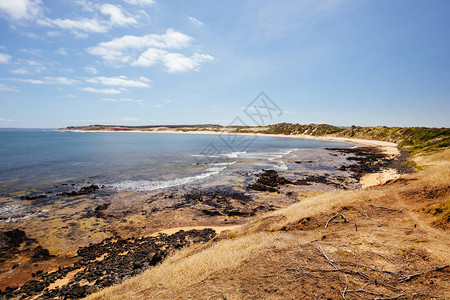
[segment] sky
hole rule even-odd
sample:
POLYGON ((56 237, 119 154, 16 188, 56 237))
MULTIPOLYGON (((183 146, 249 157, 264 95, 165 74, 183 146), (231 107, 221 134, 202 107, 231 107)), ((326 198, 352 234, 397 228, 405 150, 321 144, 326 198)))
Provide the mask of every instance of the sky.
POLYGON ((450 0, 276 0, 272 1, 256 0, 116 0, 106 1, 84 0, 0 0, 0 127, 35 128, 56 128, 68 126, 98 124, 141 125, 214 123, 224 125, 232 124, 237 118, 247 125, 258 125, 244 113, 262 91, 269 97, 267 101, 281 110, 265 123, 289 122, 302 124, 323 123, 344 126, 411 126, 450 127, 450 0))

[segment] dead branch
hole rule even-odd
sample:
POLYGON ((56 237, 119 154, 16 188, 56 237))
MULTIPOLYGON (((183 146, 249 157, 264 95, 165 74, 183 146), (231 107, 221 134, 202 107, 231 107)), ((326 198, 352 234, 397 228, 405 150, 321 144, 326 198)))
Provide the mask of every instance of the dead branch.
POLYGON ((404 292, 402 292, 398 294, 393 296, 389 296, 376 298, 373 300, 392 300, 397 299, 406 295, 408 293, 404 292))
POLYGON ((377 284, 382 285, 395 291, 400 291, 396 287, 389 284, 381 280, 376 279, 371 277, 367 274, 365 272, 352 270, 352 269, 340 267, 338 268, 335 264, 346 263, 360 267, 364 267, 372 271, 390 274, 399 277, 400 275, 394 272, 389 271, 379 270, 369 266, 352 262, 346 261, 335 261, 331 260, 321 247, 319 245, 318 250, 325 259, 327 263, 331 265, 335 269, 309 269, 310 271, 331 272, 340 272, 351 275, 356 275, 361 277, 370 282, 377 284))
POLYGON ((450 265, 446 265, 444 266, 438 267, 431 269, 427 271, 417 273, 402 277, 403 278, 399 279, 399 282, 402 283, 409 281, 411 281, 410 280, 428 273, 437 271, 441 271, 446 268, 450 267, 450 265))
POLYGON ((345 274, 346 284, 343 290, 341 291, 340 291, 341 293, 341 297, 342 295, 343 300, 347 300, 345 295, 348 289, 348 279, 346 275, 345 274))
POLYGON ((398 209, 394 209, 389 207, 384 206, 380 206, 369 204, 367 205, 369 206, 381 209, 391 211, 395 211, 400 212, 404 209, 402 208, 398 209))
POLYGON ((360 288, 362 289, 352 290, 347 290, 347 293, 363 293, 375 296, 385 297, 389 297, 389 295, 381 293, 379 293, 364 289, 365 288, 360 288))
POLYGON ((340 217, 343 218, 345 223, 349 223, 348 219, 346 218, 345 217, 342 213, 337 213, 337 214, 330 218, 327 222, 325 226, 325 230, 327 228, 330 222, 336 218, 340 217))
POLYGON ((388 257, 379 253, 375 253, 377 254, 381 257, 393 264, 394 264, 394 261, 388 257))
POLYGON ((318 248, 318 249, 321 254, 330 265, 334 267, 334 269, 338 269, 328 257, 326 253, 324 251, 319 245, 318 248))
POLYGON ((333 263, 338 264, 348 264, 354 266, 365 268, 370 270, 374 272, 376 272, 388 274, 398 277, 402 276, 398 273, 390 271, 378 269, 372 267, 367 265, 362 264, 349 261, 338 261, 332 260, 333 263))
POLYGON ((278 277, 278 274, 269 274, 265 275, 260 275, 260 277, 265 277, 263 278, 272 277, 276 277, 274 276, 278 277))

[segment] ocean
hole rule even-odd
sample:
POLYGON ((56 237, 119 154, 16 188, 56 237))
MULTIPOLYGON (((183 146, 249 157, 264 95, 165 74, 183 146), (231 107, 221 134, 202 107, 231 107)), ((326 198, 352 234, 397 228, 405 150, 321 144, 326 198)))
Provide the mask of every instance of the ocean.
POLYGON ((351 144, 335 142, 286 138, 255 136, 218 135, 212 134, 124 132, 71 132, 48 129, 0 129, 0 196, 6 196, 25 191, 38 191, 62 185, 80 185, 88 183, 100 184, 111 190, 150 190, 188 184, 206 180, 219 180, 220 174, 239 163, 241 171, 245 164, 251 170, 269 168, 288 169, 282 158, 295 150, 299 154, 303 149, 309 153, 328 147, 349 148, 351 144))

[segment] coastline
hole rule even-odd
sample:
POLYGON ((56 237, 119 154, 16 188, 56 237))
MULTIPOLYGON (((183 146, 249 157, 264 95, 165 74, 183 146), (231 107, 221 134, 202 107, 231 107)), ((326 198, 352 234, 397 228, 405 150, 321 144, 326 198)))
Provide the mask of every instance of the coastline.
MULTIPOLYGON (((238 232, 247 224, 271 212, 275 212, 294 204, 306 202, 315 196, 355 189, 376 185, 393 178, 393 172, 366 179, 368 175, 384 173, 378 169, 387 166, 398 150, 395 144, 383 142, 331 137, 316 137, 299 135, 254 134, 258 136, 279 138, 327 140, 350 143, 364 147, 314 149, 292 156, 287 155, 283 159, 290 169, 268 167, 264 170, 252 172, 252 168, 239 169, 239 162, 229 167, 240 171, 222 181, 201 181, 197 185, 179 186, 156 190, 104 192, 97 186, 77 186, 61 196, 54 195, 53 201, 45 196, 48 191, 24 196, 20 203, 30 206, 41 203, 39 209, 52 212, 51 218, 46 212, 15 223, 4 224, 4 233, 26 241, 30 246, 22 248, 13 248, 17 256, 11 257, 4 253, 6 259, 1 267, 5 271, 0 290, 25 284, 19 289, 25 293, 41 293, 40 287, 30 286, 37 278, 36 273, 40 274, 39 284, 52 283, 52 290, 47 292, 62 295, 68 291, 59 287, 53 288, 54 279, 67 281, 67 285, 76 288, 76 281, 71 279, 71 275, 93 277, 91 266, 97 266, 105 254, 108 258, 98 267, 102 270, 116 270, 113 274, 108 272, 97 278, 99 288, 110 286, 112 281, 117 282, 128 276, 140 274, 149 265, 142 253, 155 257, 150 265, 154 265, 167 256, 172 250, 163 250, 165 244, 170 249, 189 245, 190 241, 205 241, 212 238, 212 234, 227 235, 227 231, 238 232), (127 262, 122 265, 116 266, 116 250, 123 254, 120 258, 127 262), (154 244, 151 249, 136 241, 144 240, 154 244), (129 261, 137 262, 135 269, 128 271, 129 261), (320 164, 313 160, 320 156, 320 164), (60 267, 62 271, 54 271, 60 267)), ((193 131, 161 130, 148 132, 194 134, 226 134, 213 131, 193 131)), ((240 135, 253 135, 250 133, 236 133, 240 135)))
MULTIPOLYGON (((294 135, 257 133, 247 133, 219 131, 205 130, 175 130, 160 128, 153 130, 60 130, 58 131, 81 132, 93 132, 98 133, 105 132, 112 133, 116 132, 125 133, 163 133, 186 134, 222 135, 230 134, 233 135, 256 136, 266 137, 298 139, 309 140, 317 140, 341 142, 349 143, 364 147, 371 147, 377 149, 386 156, 391 159, 396 159, 400 157, 401 153, 397 144, 395 143, 383 141, 341 137, 327 136, 316 136, 300 134, 294 135)), ((360 179, 360 184, 363 189, 383 184, 390 180, 394 180, 400 177, 400 175, 395 169, 389 168, 382 168, 379 172, 366 174, 360 179)))

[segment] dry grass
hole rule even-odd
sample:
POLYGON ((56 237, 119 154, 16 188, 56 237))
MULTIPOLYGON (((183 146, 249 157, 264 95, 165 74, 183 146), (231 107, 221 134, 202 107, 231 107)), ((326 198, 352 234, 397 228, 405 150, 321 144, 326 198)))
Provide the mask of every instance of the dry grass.
POLYGON ((205 245, 199 245, 186 248, 177 252, 171 256, 162 264, 145 272, 141 275, 126 281, 121 285, 107 289, 89 298, 90 299, 117 299, 130 298, 130 291, 137 295, 147 290, 155 287, 166 290, 177 289, 185 287, 190 284, 203 280, 210 276, 212 273, 235 268, 248 258, 253 253, 260 251, 269 246, 276 244, 283 245, 282 241, 274 234, 259 233, 259 234, 232 239, 223 240, 219 243, 211 242, 205 245))
MULTIPOLYGON (((87 299, 141 299, 150 298, 161 299, 172 298, 225 299, 262 298, 278 299, 295 298, 302 294, 307 298, 340 298, 343 290, 363 290, 362 297, 377 298, 366 291, 404 299, 429 298, 434 292, 444 297, 450 297, 450 292, 445 287, 450 279, 448 270, 424 273, 404 283, 395 277, 417 273, 450 263, 449 245, 447 232, 450 208, 449 192, 450 174, 450 149, 440 153, 415 158, 418 164, 429 166, 426 170, 406 176, 385 185, 365 190, 332 192, 302 201, 282 210, 275 211, 203 245, 197 245, 177 252, 161 264, 136 277, 92 295, 87 299), (367 265, 373 269, 358 267, 354 273, 322 272, 331 267, 318 253, 318 244, 334 259, 367 265), (378 274, 374 269, 394 272, 381 278, 387 281, 393 287, 370 283, 378 274), (335 213, 344 213, 348 223, 339 218, 333 219, 328 229, 323 228, 325 224, 335 213), (385 206, 399 211, 383 209, 385 206)), ((355 299, 357 293, 349 292, 346 299, 355 299)), ((351 269, 351 264, 344 267, 351 269)))

